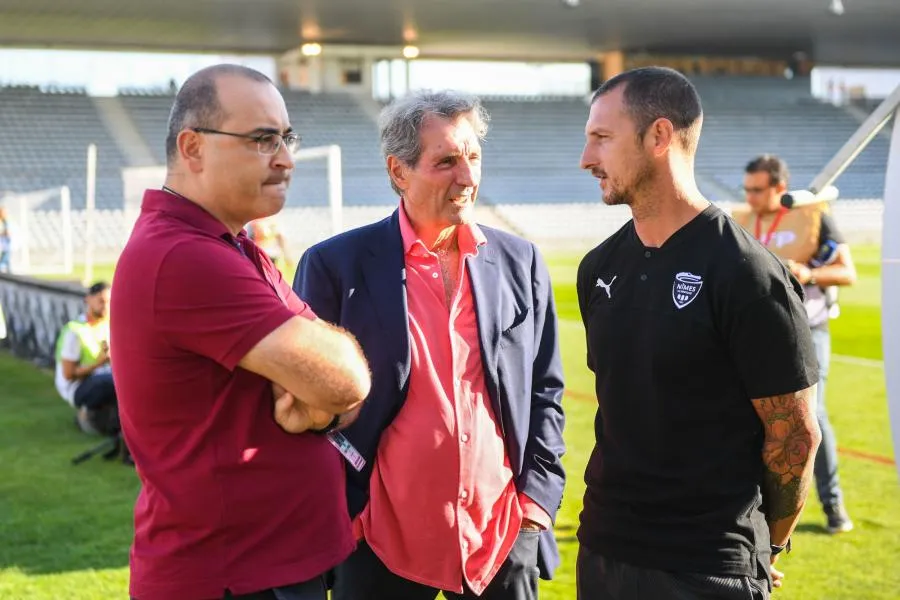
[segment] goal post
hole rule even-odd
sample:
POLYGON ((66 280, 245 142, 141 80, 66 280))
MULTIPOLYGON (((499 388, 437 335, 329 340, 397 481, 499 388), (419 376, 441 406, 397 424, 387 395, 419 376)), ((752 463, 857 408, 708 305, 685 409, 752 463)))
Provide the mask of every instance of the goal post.
POLYGON ((329 145, 310 148, 301 148, 293 154, 295 163, 300 161, 326 159, 326 168, 328 203, 330 211, 331 229, 331 234, 334 235, 343 231, 343 194, 342 171, 342 157, 340 145, 329 145))
POLYGON ((63 186, 25 192, 9 193, 0 201, 6 208, 10 225, 11 247, 11 269, 13 273, 29 275, 72 275, 74 268, 74 239, 70 188, 63 186))
MULTIPOLYGON (((900 312, 896 308, 900 303, 900 85, 868 117, 815 178, 810 186, 812 192, 817 193, 833 182, 853 161, 892 118, 894 122, 886 170, 882 240, 882 338, 887 396, 894 447, 900 449, 900 312)), ((895 460, 897 471, 900 478, 900 460, 895 460)))
MULTIPOLYGON (((896 310, 900 302, 900 85, 892 98, 892 104, 884 107, 895 115, 888 160, 884 197, 883 237, 882 248, 882 335, 886 384, 894 446, 900 449, 900 311, 896 310)), ((900 457, 894 461, 900 478, 900 457)))

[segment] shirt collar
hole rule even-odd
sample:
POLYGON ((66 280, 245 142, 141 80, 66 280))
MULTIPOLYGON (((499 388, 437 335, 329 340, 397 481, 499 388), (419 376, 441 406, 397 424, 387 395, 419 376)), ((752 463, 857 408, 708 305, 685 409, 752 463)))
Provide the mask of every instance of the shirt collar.
POLYGON ((246 234, 243 228, 235 237, 226 226, 198 204, 178 194, 164 190, 149 189, 145 191, 142 206, 142 211, 166 213, 210 235, 221 238, 232 244, 237 242, 242 244, 246 234))
MULTIPOLYGON (((432 254, 416 233, 406 212, 403 199, 401 198, 399 210, 399 222, 404 251, 404 255, 415 255, 420 256, 432 254)), ((458 245, 462 255, 477 255, 479 248, 487 243, 486 238, 478 225, 474 222, 461 224, 457 227, 458 245)))

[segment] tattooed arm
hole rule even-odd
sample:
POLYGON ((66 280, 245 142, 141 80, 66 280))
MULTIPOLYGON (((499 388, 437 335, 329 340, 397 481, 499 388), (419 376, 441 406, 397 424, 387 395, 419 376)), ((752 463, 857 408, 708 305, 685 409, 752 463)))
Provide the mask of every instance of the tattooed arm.
POLYGON ((797 392, 776 396, 754 399, 752 404, 763 424, 765 435, 763 454, 765 473, 763 488, 763 499, 772 544, 781 545, 786 543, 798 521, 812 481, 814 459, 821 437, 816 417, 816 385, 797 392))

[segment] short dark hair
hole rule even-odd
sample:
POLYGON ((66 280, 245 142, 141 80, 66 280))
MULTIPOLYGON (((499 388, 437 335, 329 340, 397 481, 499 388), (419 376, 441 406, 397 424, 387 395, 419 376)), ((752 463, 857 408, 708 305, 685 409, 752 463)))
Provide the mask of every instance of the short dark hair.
POLYGON ((195 73, 188 78, 177 93, 169 116, 166 141, 166 160, 171 164, 177 153, 177 139, 180 132, 187 127, 218 128, 225 116, 219 102, 217 90, 217 79, 222 76, 236 76, 263 83, 273 83, 266 75, 250 68, 234 64, 221 64, 207 67, 195 73))
POLYGON ((593 94, 591 104, 621 86, 624 86, 623 97, 626 108, 637 127, 638 136, 642 138, 651 125, 659 118, 665 118, 672 123, 677 134, 681 137, 683 145, 690 152, 696 151, 702 123, 703 112, 700 97, 694 85, 681 73, 673 69, 655 66, 638 68, 621 73, 604 82, 593 94))
POLYGON ((745 168, 745 172, 749 174, 756 173, 767 173, 769 177, 770 186, 776 186, 782 183, 788 184, 790 175, 786 164, 782 159, 775 155, 769 154, 765 154, 755 158, 748 163, 745 168))
POLYGON ((86 296, 92 296, 100 293, 106 290, 111 286, 105 281, 98 281, 94 283, 87 289, 86 296))

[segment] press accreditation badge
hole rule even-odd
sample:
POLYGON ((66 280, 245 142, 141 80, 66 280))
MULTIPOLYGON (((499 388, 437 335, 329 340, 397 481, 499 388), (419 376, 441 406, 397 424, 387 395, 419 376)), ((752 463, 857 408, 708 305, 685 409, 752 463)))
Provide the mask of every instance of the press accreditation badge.
MULTIPOLYGON (((355 470, 359 472, 365 467, 366 461, 359 452, 341 432, 334 431, 325 434, 330 443, 339 451, 355 470)), ((285 297, 281 292, 277 284, 266 273, 266 276, 281 301, 290 309, 290 305, 285 297)))
POLYGON ((341 432, 331 432, 325 435, 331 443, 344 457, 357 472, 361 471, 365 467, 366 461, 359 452, 341 432))

